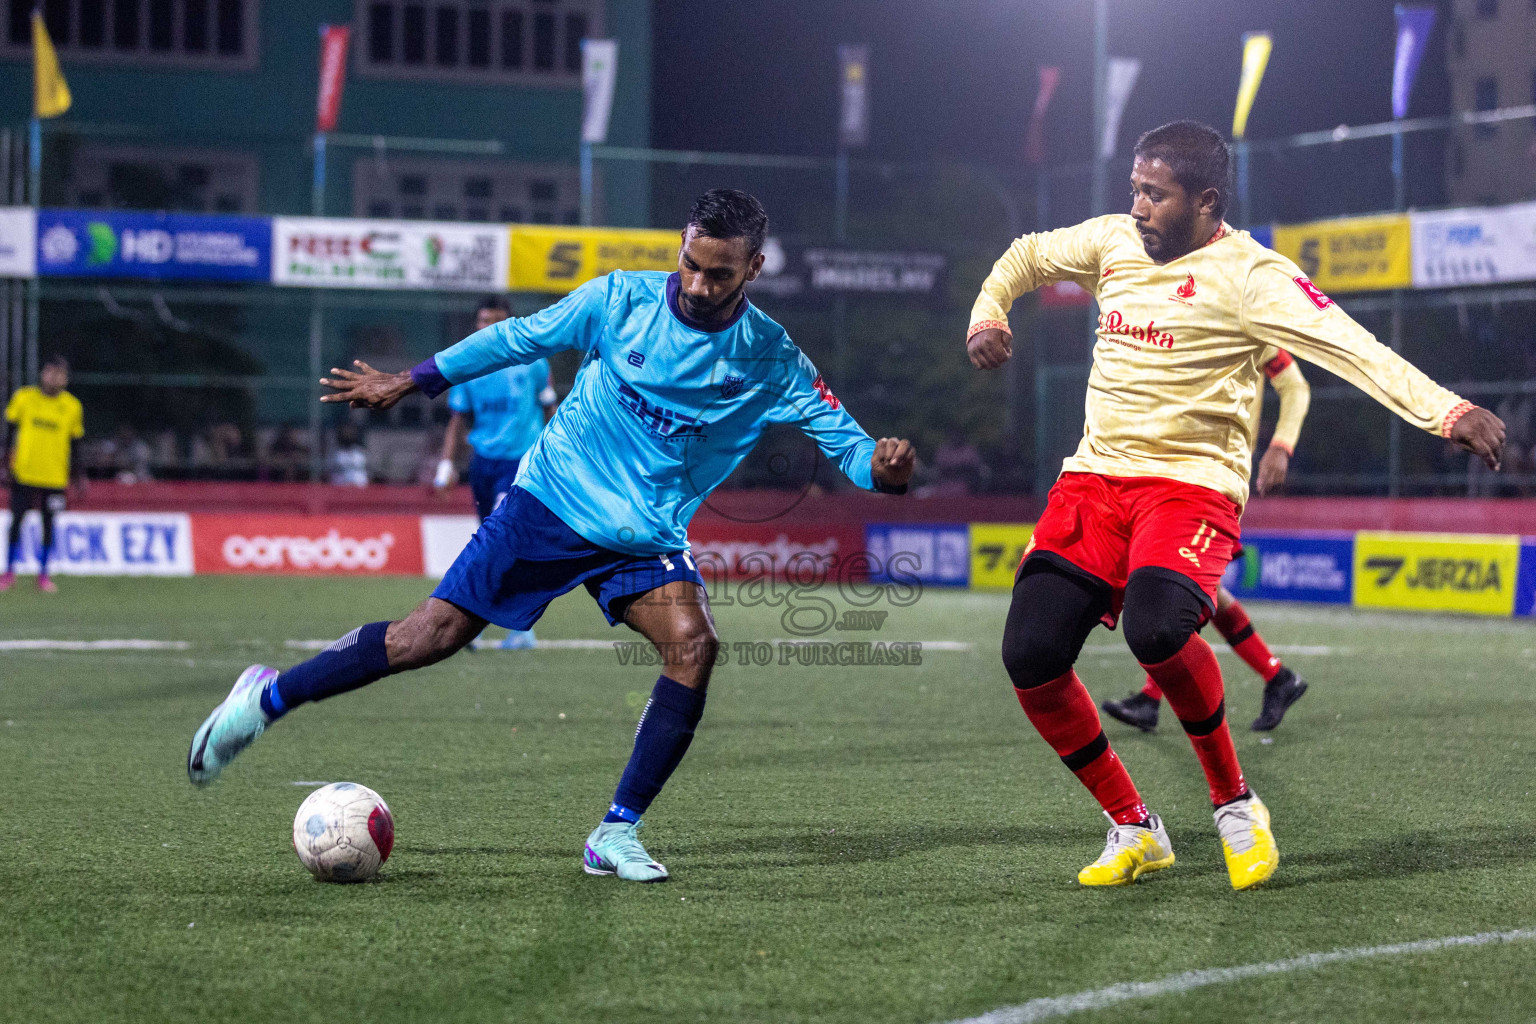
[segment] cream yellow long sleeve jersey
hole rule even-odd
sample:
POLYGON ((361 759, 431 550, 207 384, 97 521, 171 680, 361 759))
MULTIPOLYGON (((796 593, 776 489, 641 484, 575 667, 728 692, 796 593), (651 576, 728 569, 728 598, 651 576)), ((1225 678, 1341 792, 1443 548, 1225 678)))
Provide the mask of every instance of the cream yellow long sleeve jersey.
POLYGON ((1319 365, 1350 382, 1417 427, 1447 436, 1453 423, 1472 407, 1376 340, 1311 283, 1291 261, 1225 224, 1204 247, 1163 265, 1148 257, 1130 215, 1109 215, 1071 227, 1020 237, 995 264, 973 306, 969 335, 991 326, 1007 331, 1007 311, 1019 296, 1049 282, 1071 280, 1093 293, 1101 309, 1087 392, 1084 437, 1062 470, 1118 477, 1160 476, 1211 488, 1244 506, 1258 421, 1253 409, 1262 389, 1261 366, 1266 348, 1274 347, 1319 365))
MULTIPOLYGON (((1279 446, 1289 455, 1294 456, 1303 423, 1310 406, 1310 387, 1293 358, 1286 352, 1271 347, 1266 349, 1261 357, 1262 372, 1279 395, 1279 413, 1277 423, 1269 444, 1279 446)), ((1257 390, 1250 416, 1256 430, 1260 419, 1263 401, 1263 386, 1257 390)))

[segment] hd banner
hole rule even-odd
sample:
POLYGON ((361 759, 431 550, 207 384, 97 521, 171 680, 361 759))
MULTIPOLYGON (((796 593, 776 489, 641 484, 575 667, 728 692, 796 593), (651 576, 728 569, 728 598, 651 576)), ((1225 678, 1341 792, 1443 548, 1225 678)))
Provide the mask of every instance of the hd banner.
POLYGON ((867 523, 865 527, 865 550, 870 560, 870 579, 877 583, 909 584, 918 580, 925 585, 964 587, 970 584, 971 546, 969 525, 962 523, 924 524, 914 523, 867 523))
POLYGON ((1297 225, 1276 225, 1273 230, 1273 248, 1295 262, 1312 282, 1325 292, 1343 292, 1405 288, 1413 283, 1410 218, 1405 214, 1388 215, 1320 221, 1297 225))
POLYGON ((1355 537, 1354 604, 1363 607, 1463 612, 1507 617, 1513 613, 1521 546, 1517 536, 1361 531, 1355 537))
POLYGON ((507 227, 438 222, 368 220, 333 218, 279 217, 272 220, 272 282, 277 285, 319 287, 388 288, 483 292, 501 291, 507 279, 507 227))
POLYGON ((1536 280, 1536 202, 1503 206, 1411 213, 1414 287, 1423 288, 1489 284, 1536 280))
POLYGON ((617 270, 670 272, 677 270, 680 236, 677 231, 665 230, 527 225, 515 225, 510 228, 509 251, 509 272, 504 281, 508 290, 565 294, 587 281, 617 270))
POLYGON ((1243 558, 1230 562, 1222 583, 1237 596, 1246 598, 1341 604, 1350 604, 1352 597, 1354 535, 1349 533, 1291 533, 1253 530, 1243 532, 1242 539, 1243 558))
POLYGON ((196 281, 268 281, 272 273, 272 225, 266 218, 170 213, 44 209, 37 212, 37 272, 43 276, 196 281))

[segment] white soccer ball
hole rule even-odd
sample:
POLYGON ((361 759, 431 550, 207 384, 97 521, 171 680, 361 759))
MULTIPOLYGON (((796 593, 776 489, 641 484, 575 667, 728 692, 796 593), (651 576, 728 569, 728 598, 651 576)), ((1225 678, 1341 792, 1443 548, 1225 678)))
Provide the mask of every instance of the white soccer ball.
POLYGON ((330 882, 358 882, 372 878, 390 854, 394 839, 394 822, 388 806, 373 790, 355 783, 343 782, 327 785, 311 793, 299 807, 293 826, 293 844, 300 860, 317 879, 330 882))

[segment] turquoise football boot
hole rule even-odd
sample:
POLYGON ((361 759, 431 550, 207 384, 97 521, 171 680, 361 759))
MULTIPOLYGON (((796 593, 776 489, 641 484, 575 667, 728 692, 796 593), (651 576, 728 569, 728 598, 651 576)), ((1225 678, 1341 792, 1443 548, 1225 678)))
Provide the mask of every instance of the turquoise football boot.
POLYGON ((666 867, 652 859, 637 838, 636 831, 641 823, 622 822, 600 823, 587 839, 583 859, 583 871, 593 875, 616 875, 621 879, 646 883, 666 881, 669 877, 666 867))
POLYGON ((187 768, 189 779, 196 786, 207 786, 217 778, 225 766, 260 735, 270 723, 259 703, 264 687, 279 674, 277 670, 260 664, 249 667, 241 673, 226 699, 212 712, 195 733, 189 750, 187 768))
POLYGON ((534 631, 530 630, 509 630, 507 636, 502 639, 499 645, 500 650, 528 650, 536 648, 537 643, 534 631))

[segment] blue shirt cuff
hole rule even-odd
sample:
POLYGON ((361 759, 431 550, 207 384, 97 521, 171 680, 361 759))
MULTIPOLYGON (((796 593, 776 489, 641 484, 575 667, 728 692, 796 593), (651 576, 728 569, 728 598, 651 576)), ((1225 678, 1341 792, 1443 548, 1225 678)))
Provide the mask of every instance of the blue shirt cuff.
POLYGON ((412 379, 420 391, 429 398, 435 398, 450 388, 451 384, 438 369, 434 356, 427 359, 416 366, 410 371, 412 379))

